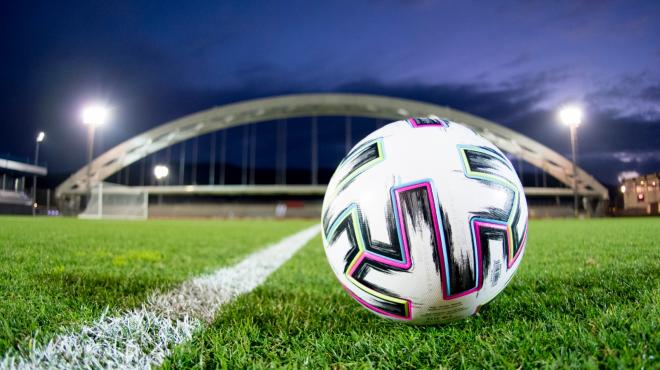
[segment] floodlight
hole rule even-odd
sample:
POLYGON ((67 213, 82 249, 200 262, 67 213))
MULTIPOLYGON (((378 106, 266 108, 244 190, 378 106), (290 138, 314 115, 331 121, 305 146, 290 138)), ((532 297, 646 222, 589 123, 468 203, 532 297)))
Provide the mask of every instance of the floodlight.
POLYGON ((577 218, 579 214, 578 206, 579 208, 578 199, 578 186, 577 188, 578 181, 576 153, 577 151, 576 143, 577 139, 577 127, 581 124, 583 117, 582 109, 576 105, 566 105, 561 107, 558 113, 559 119, 564 125, 569 126, 570 131, 573 171, 573 177, 574 213, 577 218))
POLYGON ((96 104, 85 107, 82 111, 81 115, 83 123, 87 125, 96 125, 94 126, 102 125, 108 119, 109 113, 109 109, 103 105, 96 104))
POLYGON ((154 176, 155 176, 157 180, 161 180, 169 175, 169 169, 167 166, 163 165, 156 165, 154 168, 154 176))
POLYGON ((621 193, 625 193, 626 191, 626 187, 625 185, 621 185, 620 189, 621 193))
POLYGON ((44 141, 45 137, 45 133, 42 131, 38 133, 36 140, 37 143, 40 143, 44 141))
POLYGON ((562 123, 568 126, 578 126, 581 124, 583 117, 583 112, 581 108, 573 105, 568 105, 570 106, 565 106, 560 109, 559 114, 559 118, 562 123))

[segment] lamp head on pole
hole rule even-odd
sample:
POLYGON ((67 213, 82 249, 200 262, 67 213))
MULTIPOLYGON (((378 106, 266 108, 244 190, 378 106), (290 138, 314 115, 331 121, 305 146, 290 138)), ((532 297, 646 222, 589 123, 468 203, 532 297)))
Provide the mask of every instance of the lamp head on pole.
POLYGON ((109 116, 109 110, 106 106, 99 104, 95 104, 87 106, 82 110, 81 115, 82 121, 85 125, 89 125, 98 126, 104 124, 107 120, 109 116))
POLYGON ((574 105, 566 105, 559 110, 559 120, 564 124, 571 127, 578 127, 582 123, 583 117, 583 113, 582 109, 578 106, 574 105))
POLYGON ((163 165, 156 165, 154 168, 154 175, 158 181, 159 180, 166 178, 169 174, 169 169, 167 166, 163 165))
POLYGON ((36 138, 36 142, 39 143, 43 142, 45 138, 45 132, 41 131, 42 132, 39 132, 36 138))

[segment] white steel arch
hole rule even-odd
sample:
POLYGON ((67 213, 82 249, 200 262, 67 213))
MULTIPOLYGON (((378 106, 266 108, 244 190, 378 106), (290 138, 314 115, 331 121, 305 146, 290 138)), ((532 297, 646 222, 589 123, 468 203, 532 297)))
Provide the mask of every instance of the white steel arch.
MULTIPOLYGON (((177 143, 211 132, 247 124, 289 118, 323 116, 350 116, 397 120, 409 117, 434 115, 467 125, 502 149, 545 171, 571 188, 574 182, 571 162, 553 150, 519 133, 491 121, 467 113, 433 104, 404 99, 362 94, 299 94, 251 100, 212 108, 171 121, 136 136, 116 146, 94 159, 91 166, 91 187, 118 171, 147 156, 177 143)), ((608 190, 582 168, 577 169, 578 192, 582 195, 608 199, 608 190)), ((85 166, 73 174, 56 188, 56 195, 79 194, 86 192, 87 171, 85 166)))

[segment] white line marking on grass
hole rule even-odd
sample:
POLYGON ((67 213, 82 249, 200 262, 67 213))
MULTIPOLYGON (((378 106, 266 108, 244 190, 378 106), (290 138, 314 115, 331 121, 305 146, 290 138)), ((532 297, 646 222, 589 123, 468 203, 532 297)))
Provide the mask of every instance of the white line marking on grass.
POLYGON ((179 288, 168 293, 152 297, 149 302, 155 309, 172 317, 194 316, 208 322, 212 321, 216 311, 220 306, 238 295, 248 292, 262 284, 270 274, 295 254, 299 248, 304 245, 319 232, 321 226, 315 226, 290 237, 264 250, 253 254, 231 268, 221 269, 210 275, 196 278, 182 284, 179 288))
POLYGON ((55 368, 59 369, 82 368, 150 368, 161 364, 171 351, 172 347, 192 339, 195 332, 211 321, 219 307, 239 295, 250 292, 265 281, 267 277, 289 259, 319 232, 320 226, 316 225, 284 239, 278 243, 250 255, 234 266, 220 269, 213 274, 196 278, 184 283, 170 292, 150 297, 141 308, 129 311, 118 317, 104 315, 89 326, 85 326, 79 331, 57 336, 46 345, 37 345, 34 340, 28 349, 6 354, 0 362, 0 369, 10 369, 55 368))

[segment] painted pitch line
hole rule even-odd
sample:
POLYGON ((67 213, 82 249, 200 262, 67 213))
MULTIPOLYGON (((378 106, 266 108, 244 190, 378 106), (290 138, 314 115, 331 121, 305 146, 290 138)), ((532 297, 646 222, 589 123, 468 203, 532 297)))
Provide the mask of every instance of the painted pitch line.
POLYGON ((268 276, 288 260, 303 246, 319 233, 320 226, 316 225, 284 239, 277 243, 250 255, 234 266, 219 269, 214 273, 187 281, 172 291, 150 297, 143 306, 116 317, 104 315, 92 324, 77 331, 57 336, 46 345, 38 345, 33 342, 29 349, 6 354, 0 362, 0 369, 22 369, 45 368, 53 369, 90 368, 103 368, 142 369, 160 365, 171 352, 172 347, 192 339, 193 335, 207 323, 211 322, 217 309, 239 295, 250 292, 264 282, 268 276))

